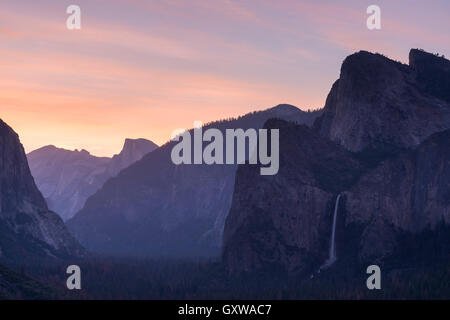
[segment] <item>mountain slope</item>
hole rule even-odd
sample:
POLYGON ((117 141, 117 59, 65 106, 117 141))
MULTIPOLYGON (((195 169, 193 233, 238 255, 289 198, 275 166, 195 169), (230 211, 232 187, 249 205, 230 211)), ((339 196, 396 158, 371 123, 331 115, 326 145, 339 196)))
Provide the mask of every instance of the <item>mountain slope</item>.
POLYGON ((59 214, 65 221, 71 217, 82 208, 87 198, 98 190, 108 178, 115 176, 123 169, 142 158, 146 154, 158 148, 153 142, 143 139, 126 139, 122 151, 111 158, 93 156, 85 150, 77 151, 79 150, 71 151, 50 146, 43 147, 32 152, 27 155, 31 171, 38 187, 46 199, 50 208, 59 214))
MULTIPOLYGON (((88 199, 84 208, 72 219, 68 221, 69 228, 84 245, 93 250, 115 254, 136 255, 158 255, 179 256, 214 255, 219 253, 224 222, 229 210, 237 165, 173 165, 170 155, 175 142, 169 142, 123 171, 115 178, 111 179, 94 195, 88 199)), ((320 112, 304 112, 292 106, 282 105, 264 111, 251 113, 237 119, 217 122, 207 125, 204 129, 213 127, 223 131, 227 128, 260 128, 267 119, 274 117, 287 118, 295 121, 311 123, 320 112)))
POLYGON ((37 259, 52 257, 61 258, 82 254, 83 250, 76 240, 70 235, 61 219, 55 213, 48 210, 45 200, 37 188, 31 175, 23 148, 16 133, 0 119, 0 260, 10 261, 23 263, 37 259))

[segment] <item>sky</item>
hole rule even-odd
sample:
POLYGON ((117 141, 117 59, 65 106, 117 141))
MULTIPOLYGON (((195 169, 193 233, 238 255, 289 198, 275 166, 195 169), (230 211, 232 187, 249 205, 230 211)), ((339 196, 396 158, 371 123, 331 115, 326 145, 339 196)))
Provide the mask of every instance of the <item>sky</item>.
POLYGON ((196 120, 205 122, 241 115, 251 111, 265 109, 281 103, 292 104, 304 110, 322 108, 332 84, 339 76, 340 65, 346 56, 360 50, 382 53, 391 58, 407 64, 409 48, 420 48, 450 57, 450 1, 401 1, 357 0, 353 1, 251 0, 146 0, 53 0, 0 0, 0 117, 18 133, 27 152, 48 144, 69 149, 85 149, 98 156, 110 156, 120 151, 125 138, 147 138, 158 144, 167 142, 174 129, 191 128, 196 120), (377 4, 381 10, 381 30, 369 30, 366 26, 367 6, 377 4), (81 30, 68 30, 66 8, 73 3, 81 7, 81 30))

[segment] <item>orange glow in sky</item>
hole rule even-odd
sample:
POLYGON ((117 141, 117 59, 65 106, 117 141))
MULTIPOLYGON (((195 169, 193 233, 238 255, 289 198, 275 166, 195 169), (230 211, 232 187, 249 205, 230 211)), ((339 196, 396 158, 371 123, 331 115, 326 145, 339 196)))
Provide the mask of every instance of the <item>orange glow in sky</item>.
POLYGON ((381 1, 383 30, 373 32, 365 27, 365 4, 360 1, 337 2, 333 1, 233 1, 229 0, 201 1, 148 1, 102 0, 78 1, 82 14, 82 29, 70 31, 66 27, 66 7, 72 3, 65 1, 27 1, 17 0, 0 3, 0 117, 18 133, 27 152, 48 144, 69 149, 86 149, 95 155, 108 156, 119 152, 125 138, 147 138, 158 144, 166 142, 174 129, 192 127, 195 120, 207 122, 271 107, 280 103, 290 103, 303 109, 323 107, 328 92, 334 80, 338 78, 340 65, 345 56, 361 49, 380 52, 406 63, 410 47, 419 47, 431 52, 450 53, 448 33, 450 26, 444 14, 450 10, 447 2, 435 1, 442 10, 427 11, 426 5, 405 11, 406 1, 381 1), (420 15, 421 24, 414 23, 420 15))

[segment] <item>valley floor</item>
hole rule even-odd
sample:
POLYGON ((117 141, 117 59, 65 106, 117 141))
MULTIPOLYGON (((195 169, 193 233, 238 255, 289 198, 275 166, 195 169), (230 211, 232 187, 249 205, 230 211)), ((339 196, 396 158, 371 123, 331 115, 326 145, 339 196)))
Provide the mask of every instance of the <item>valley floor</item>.
MULTIPOLYGON (((219 263, 212 261, 183 261, 167 260, 163 261, 128 259, 96 258, 78 262, 81 269, 82 289, 70 291, 66 287, 66 270, 67 264, 28 268, 24 271, 27 275, 53 288, 57 299, 450 299, 450 265, 446 264, 415 268, 383 268, 381 284, 381 290, 368 290, 366 286, 367 275, 363 269, 353 268, 343 268, 338 264, 312 278, 303 276, 281 276, 274 272, 232 277, 228 276, 219 263)), ((20 296, 10 296, 10 298, 20 298, 20 296)))

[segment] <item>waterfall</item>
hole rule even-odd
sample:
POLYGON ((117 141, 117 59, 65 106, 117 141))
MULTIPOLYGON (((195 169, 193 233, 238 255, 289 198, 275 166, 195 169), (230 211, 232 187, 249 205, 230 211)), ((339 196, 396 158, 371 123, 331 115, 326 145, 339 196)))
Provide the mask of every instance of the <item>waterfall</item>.
POLYGON ((321 269, 325 269, 329 267, 336 261, 337 257, 336 258, 335 239, 336 227, 337 217, 339 202, 341 195, 339 194, 336 199, 334 211, 333 221, 330 242, 329 254, 328 258, 323 265, 319 268, 319 273, 321 269))

